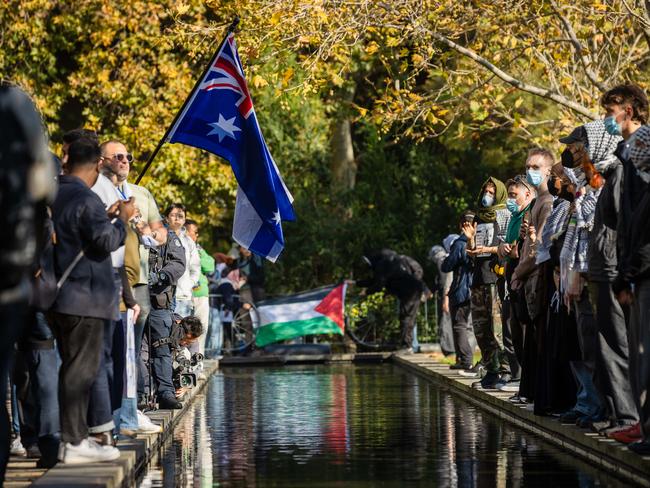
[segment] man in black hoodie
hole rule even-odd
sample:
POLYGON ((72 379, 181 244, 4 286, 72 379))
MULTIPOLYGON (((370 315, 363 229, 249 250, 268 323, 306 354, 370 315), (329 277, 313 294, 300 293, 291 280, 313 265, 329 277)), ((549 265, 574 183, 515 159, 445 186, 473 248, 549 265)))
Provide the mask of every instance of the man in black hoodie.
POLYGON ((411 257, 399 254, 389 249, 383 249, 364 259, 371 268, 374 276, 370 279, 359 281, 358 286, 367 287, 369 293, 374 293, 384 289, 390 294, 396 296, 400 302, 399 317, 402 333, 400 347, 402 353, 412 353, 413 333, 420 302, 423 295, 428 296, 430 292, 422 280, 423 272, 421 265, 411 257))

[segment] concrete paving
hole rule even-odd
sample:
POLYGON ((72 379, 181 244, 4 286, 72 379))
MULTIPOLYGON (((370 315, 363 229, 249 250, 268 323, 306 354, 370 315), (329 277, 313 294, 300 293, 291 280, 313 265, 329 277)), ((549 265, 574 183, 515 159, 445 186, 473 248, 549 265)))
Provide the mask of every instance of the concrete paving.
POLYGON ((445 389, 473 404, 525 430, 541 436, 548 441, 561 447, 616 476, 640 485, 650 487, 650 457, 640 456, 630 451, 625 445, 573 425, 561 424, 555 417, 534 415, 531 405, 514 404, 506 400, 514 394, 493 390, 484 391, 471 388, 471 384, 478 379, 461 377, 456 371, 449 369, 449 364, 443 363, 425 354, 415 354, 410 356, 393 357, 394 362, 435 382, 445 389))
MULTIPOLYGON (((142 470, 159 451, 179 419, 187 410, 195 398, 205 387, 207 380, 199 380, 198 386, 187 393, 181 410, 160 410, 147 413, 153 422, 163 426, 163 432, 159 434, 138 435, 135 439, 131 439, 119 441, 117 446, 121 454, 120 458, 113 462, 99 463, 71 466, 67 466, 60 463, 48 470, 36 468, 36 460, 19 457, 11 457, 4 482, 4 488, 14 488, 30 486, 56 488, 116 488, 135 485, 136 478, 142 470)), ((205 375, 208 379, 218 368, 218 361, 205 360, 205 375)))

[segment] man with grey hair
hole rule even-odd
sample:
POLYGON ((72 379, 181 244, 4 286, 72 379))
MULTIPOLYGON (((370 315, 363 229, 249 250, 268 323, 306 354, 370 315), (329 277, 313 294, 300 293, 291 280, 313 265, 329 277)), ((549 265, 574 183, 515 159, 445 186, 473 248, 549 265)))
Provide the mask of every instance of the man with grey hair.
POLYGON ((534 148, 529 151, 526 163, 526 179, 537 191, 537 196, 534 204, 524 219, 522 226, 526 234, 521 251, 519 262, 513 273, 511 280, 511 289, 521 292, 523 289, 530 322, 521 324, 524 338, 524 355, 521 367, 522 371, 519 391, 518 395, 530 401, 534 399, 535 390, 536 360, 535 355, 536 347, 534 330, 535 322, 540 315, 543 304, 537 299, 538 267, 536 263, 537 237, 542 235, 545 223, 552 210, 553 198, 548 189, 548 181, 555 159, 549 150, 542 148, 534 148))
POLYGON ((127 182, 133 160, 133 156, 122 142, 115 140, 110 140, 101 144, 101 148, 104 169, 114 175, 116 180, 116 188, 122 198, 134 197, 137 211, 137 229, 143 237, 143 241, 146 245, 140 246, 140 277, 133 290, 136 301, 140 307, 140 313, 135 324, 135 341, 136 363, 139 367, 138 390, 140 397, 144 398, 144 367, 141 363, 141 351, 145 325, 151 309, 148 285, 149 265, 149 247, 166 244, 167 238, 167 231, 154 198, 146 188, 127 182))

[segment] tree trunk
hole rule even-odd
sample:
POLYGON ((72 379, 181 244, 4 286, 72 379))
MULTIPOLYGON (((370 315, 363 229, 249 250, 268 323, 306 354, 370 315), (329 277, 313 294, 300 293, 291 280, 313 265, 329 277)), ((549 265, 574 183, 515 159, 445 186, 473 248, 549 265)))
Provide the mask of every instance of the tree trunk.
POLYGON ((353 190, 356 182, 357 164, 354 157, 354 152, 352 143, 351 124, 349 118, 342 118, 334 122, 331 140, 331 164, 332 184, 336 190, 353 190))

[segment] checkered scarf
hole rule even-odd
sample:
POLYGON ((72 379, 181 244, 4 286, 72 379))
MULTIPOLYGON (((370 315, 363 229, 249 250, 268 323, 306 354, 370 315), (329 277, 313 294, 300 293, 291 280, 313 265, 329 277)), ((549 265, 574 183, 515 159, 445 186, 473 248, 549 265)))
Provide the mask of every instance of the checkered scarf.
POLYGON ((588 143, 587 147, 590 159, 593 163, 597 170, 601 173, 605 172, 609 167, 617 162, 616 158, 613 154, 618 144, 623 139, 619 136, 614 136, 609 134, 605 129, 603 120, 598 120, 584 124, 587 135, 588 143))
POLYGON ((632 142, 630 140, 629 157, 637 170, 639 175, 646 183, 650 182, 650 126, 646 125, 641 127, 634 133, 632 142))

